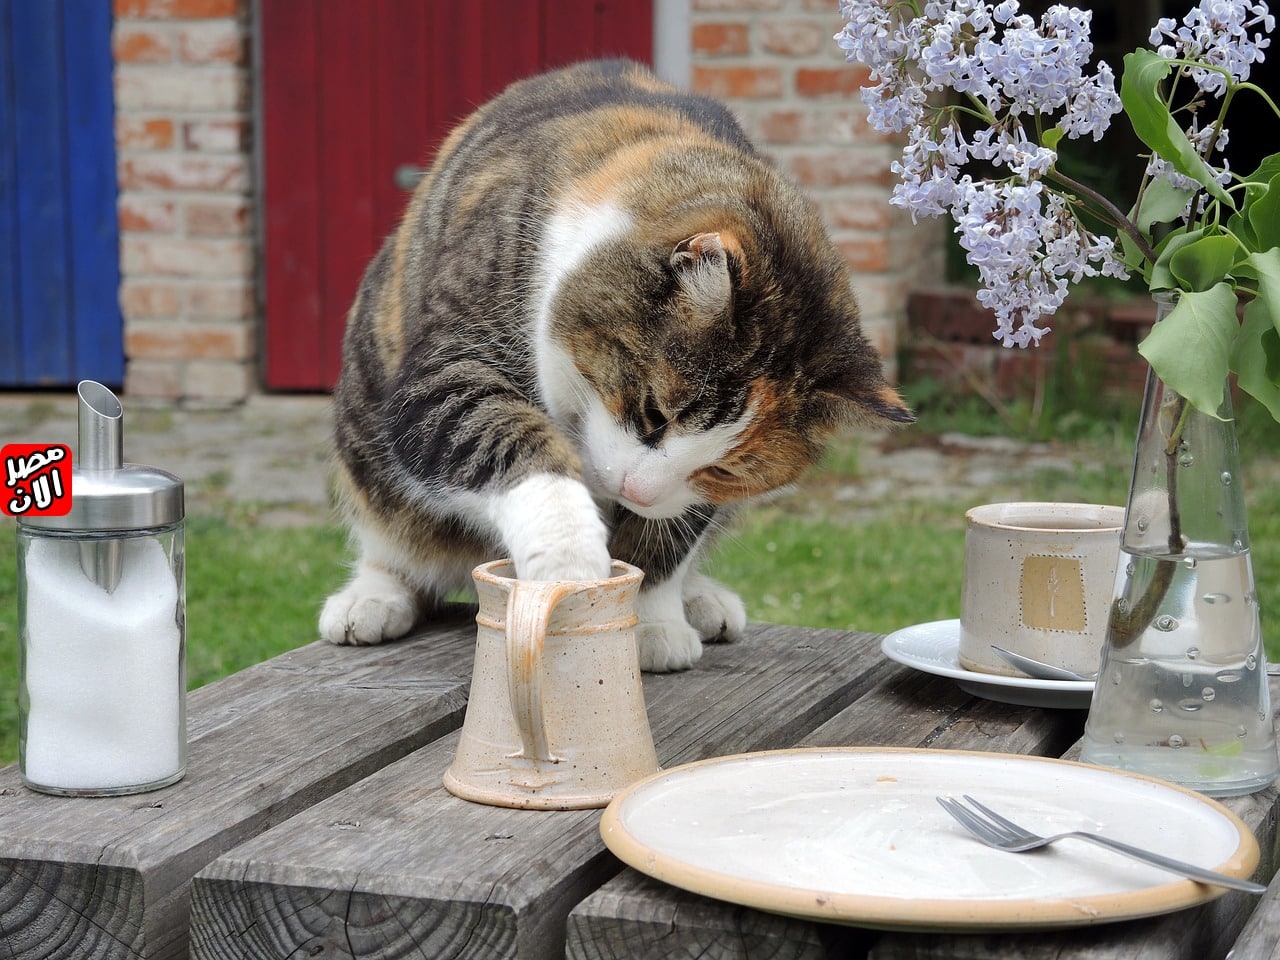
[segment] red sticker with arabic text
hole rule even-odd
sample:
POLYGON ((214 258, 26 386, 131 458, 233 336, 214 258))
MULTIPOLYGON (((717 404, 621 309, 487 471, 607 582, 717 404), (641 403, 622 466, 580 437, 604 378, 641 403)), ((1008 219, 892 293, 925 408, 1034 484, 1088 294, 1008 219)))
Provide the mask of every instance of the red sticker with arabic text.
POLYGON ((72 504, 72 452, 65 444, 8 444, 0 448, 0 474, 6 483, 0 494, 0 509, 7 515, 15 517, 38 516, 64 516, 70 512, 72 504))

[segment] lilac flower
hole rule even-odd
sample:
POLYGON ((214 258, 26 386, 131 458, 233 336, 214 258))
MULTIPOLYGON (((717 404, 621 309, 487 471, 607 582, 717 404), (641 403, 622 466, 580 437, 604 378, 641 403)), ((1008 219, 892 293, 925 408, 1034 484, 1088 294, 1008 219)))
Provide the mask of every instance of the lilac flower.
POLYGON ((870 67, 874 83, 862 90, 872 124, 880 131, 909 133, 902 157, 890 167, 899 178, 890 201, 916 218, 952 214, 960 243, 982 279, 979 299, 996 311, 998 339, 1007 344, 1036 344, 1046 331, 1036 321, 1058 309, 1067 291, 1066 277, 1077 279, 1118 265, 1113 249, 1087 233, 1042 182, 1056 164, 1057 152, 1029 139, 1019 117, 1061 113, 1060 125, 1066 136, 1100 135, 1120 107, 1111 70, 1103 63, 1092 77, 1084 73, 1092 53, 1089 12, 1059 5, 1048 8, 1040 22, 1020 13, 1017 0, 1005 0, 993 7, 982 0, 930 0, 921 7, 888 0, 842 1, 846 26, 835 39, 848 55, 870 67), (955 107, 930 105, 930 94, 950 89, 964 94, 987 111, 992 121, 966 141, 955 118, 955 107), (963 170, 970 159, 988 161, 1007 173, 1004 179, 977 183, 963 170))
MULTIPOLYGON (((1248 80, 1252 63, 1262 62, 1270 40, 1262 34, 1274 30, 1275 22, 1265 3, 1246 0, 1201 0, 1198 6, 1187 12, 1180 26, 1173 18, 1162 18, 1151 32, 1150 41, 1164 58, 1196 60, 1224 69, 1236 82, 1248 80), (1263 32, 1249 36, 1249 29, 1259 25, 1263 32)), ((1187 71, 1202 91, 1215 96, 1221 96, 1226 91, 1226 78, 1215 70, 1192 66, 1187 71)))
POLYGON ((1096 143, 1109 127, 1111 118, 1122 110, 1122 104, 1115 88, 1115 77, 1111 68, 1106 62, 1100 62, 1095 76, 1083 79, 1076 86, 1067 110, 1062 119, 1061 125, 1068 138, 1077 138, 1089 133, 1096 143))
POLYGON ((1006 27, 1001 44, 988 44, 986 68, 1013 113, 1053 112, 1065 105, 1083 84, 1083 69, 1092 54, 1092 46, 1088 39, 1088 26, 1091 14, 1071 8, 1053 6, 1048 9, 1039 26, 1028 16, 1014 17, 1006 27))
POLYGON ((895 160, 891 165, 891 171, 899 176, 899 183, 895 185, 890 203, 908 210, 915 222, 919 216, 938 216, 944 214, 955 202, 958 196, 960 169, 967 160, 967 151, 957 128, 950 124, 935 135, 931 135, 928 129, 922 126, 911 129, 901 162, 895 160))
POLYGON ((925 8, 938 18, 925 29, 919 64, 929 80, 928 89, 950 89, 986 100, 995 96, 995 90, 979 52, 994 34, 995 26, 986 3, 973 0, 958 0, 956 10, 946 10, 942 4, 932 3, 925 8))
MULTIPOLYGON (((1005 345, 1033 346, 1048 330, 1039 322, 1061 306, 1070 284, 1092 276, 1128 276, 1115 239, 1091 233, 1079 216, 1087 196, 1090 210, 1137 235, 1137 231, 1110 202, 1058 172, 1055 145, 1060 137, 1100 139, 1122 107, 1110 65, 1092 61, 1091 12, 1061 4, 1049 6, 1038 21, 1020 12, 1018 0, 840 0, 845 26, 836 39, 848 56, 869 66, 873 83, 862 90, 871 123, 883 132, 908 134, 902 156, 890 166, 898 178, 890 202, 917 217, 951 214, 959 243, 980 275, 979 301, 996 313, 995 337, 1005 345), (971 159, 991 164, 996 175, 978 180, 965 169, 971 159), (980 121, 966 139, 957 117, 963 113, 980 121), (947 91, 961 94, 960 104, 935 95, 947 91)), ((1182 66, 1204 93, 1225 92, 1228 74, 1236 83, 1247 78, 1251 64, 1261 61, 1275 20, 1262 0, 1203 0, 1180 23, 1162 19, 1150 37, 1163 57, 1206 64, 1182 66)), ((1206 162, 1226 145, 1226 131, 1212 124, 1200 130, 1194 118, 1187 137, 1206 162)), ((1150 176, 1167 176, 1179 187, 1197 186, 1156 156, 1147 168, 1150 176)), ((1228 186, 1231 176, 1224 162, 1214 168, 1217 181, 1228 186)), ((1203 202, 1203 193, 1189 203, 1191 213, 1203 202)))
POLYGON ((966 251, 968 261, 978 268, 981 286, 976 298, 995 313, 997 328, 993 336, 1005 346, 1037 344, 1048 329, 1037 324, 1039 317, 1055 313, 1067 296, 1069 284, 1087 276, 1104 275, 1122 277, 1126 275, 1111 238, 1099 238, 1089 233, 1078 221, 1061 195, 1047 191, 1041 182, 1024 185, 964 182, 960 186, 960 197, 953 212, 960 244, 966 251))

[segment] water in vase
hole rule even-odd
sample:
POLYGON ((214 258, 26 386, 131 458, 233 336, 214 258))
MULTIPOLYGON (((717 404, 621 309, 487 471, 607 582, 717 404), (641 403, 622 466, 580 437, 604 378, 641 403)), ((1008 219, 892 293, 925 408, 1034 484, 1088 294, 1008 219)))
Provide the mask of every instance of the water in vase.
POLYGON ((1082 760, 1161 777, 1217 797, 1251 793, 1273 782, 1278 772, 1258 610, 1249 550, 1191 544, 1178 556, 1122 551, 1117 574, 1116 605, 1085 733, 1082 760), (1118 616, 1145 602, 1147 606, 1133 620, 1127 637, 1118 616), (1127 695, 1103 697, 1098 694, 1106 685, 1123 686, 1127 695))

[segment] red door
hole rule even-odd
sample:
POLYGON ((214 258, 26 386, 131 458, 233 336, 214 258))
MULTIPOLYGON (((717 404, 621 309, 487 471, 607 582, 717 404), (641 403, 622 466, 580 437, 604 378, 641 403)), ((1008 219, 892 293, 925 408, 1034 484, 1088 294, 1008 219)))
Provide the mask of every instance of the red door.
POLYGON ((546 68, 597 56, 623 55, 652 62, 652 7, 648 0, 467 0, 265 0, 259 6, 262 65, 265 276, 266 386, 284 390, 328 390, 337 380, 343 324, 364 267, 396 224, 407 199, 403 173, 423 166, 453 124, 510 82, 546 68))

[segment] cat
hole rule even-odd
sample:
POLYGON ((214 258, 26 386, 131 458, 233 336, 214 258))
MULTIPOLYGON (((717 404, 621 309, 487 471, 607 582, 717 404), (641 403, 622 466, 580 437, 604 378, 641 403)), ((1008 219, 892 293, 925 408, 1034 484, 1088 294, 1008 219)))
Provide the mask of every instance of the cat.
POLYGON ((521 579, 571 579, 608 577, 612 556, 644 569, 637 636, 643 670, 688 669, 701 655, 703 641, 735 639, 747 624, 743 604, 732 591, 697 571, 699 557, 739 504, 790 484, 819 458, 830 435, 842 425, 907 423, 914 417, 884 378, 880 359, 862 332, 846 263, 831 242, 811 201, 751 144, 728 109, 713 99, 681 92, 630 60, 583 63, 516 82, 450 133, 410 200, 402 223, 369 264, 347 319, 340 376, 335 388, 336 494, 360 551, 350 582, 325 602, 320 634, 334 643, 369 644, 403 635, 447 595, 468 585, 475 564, 509 555, 521 579))

